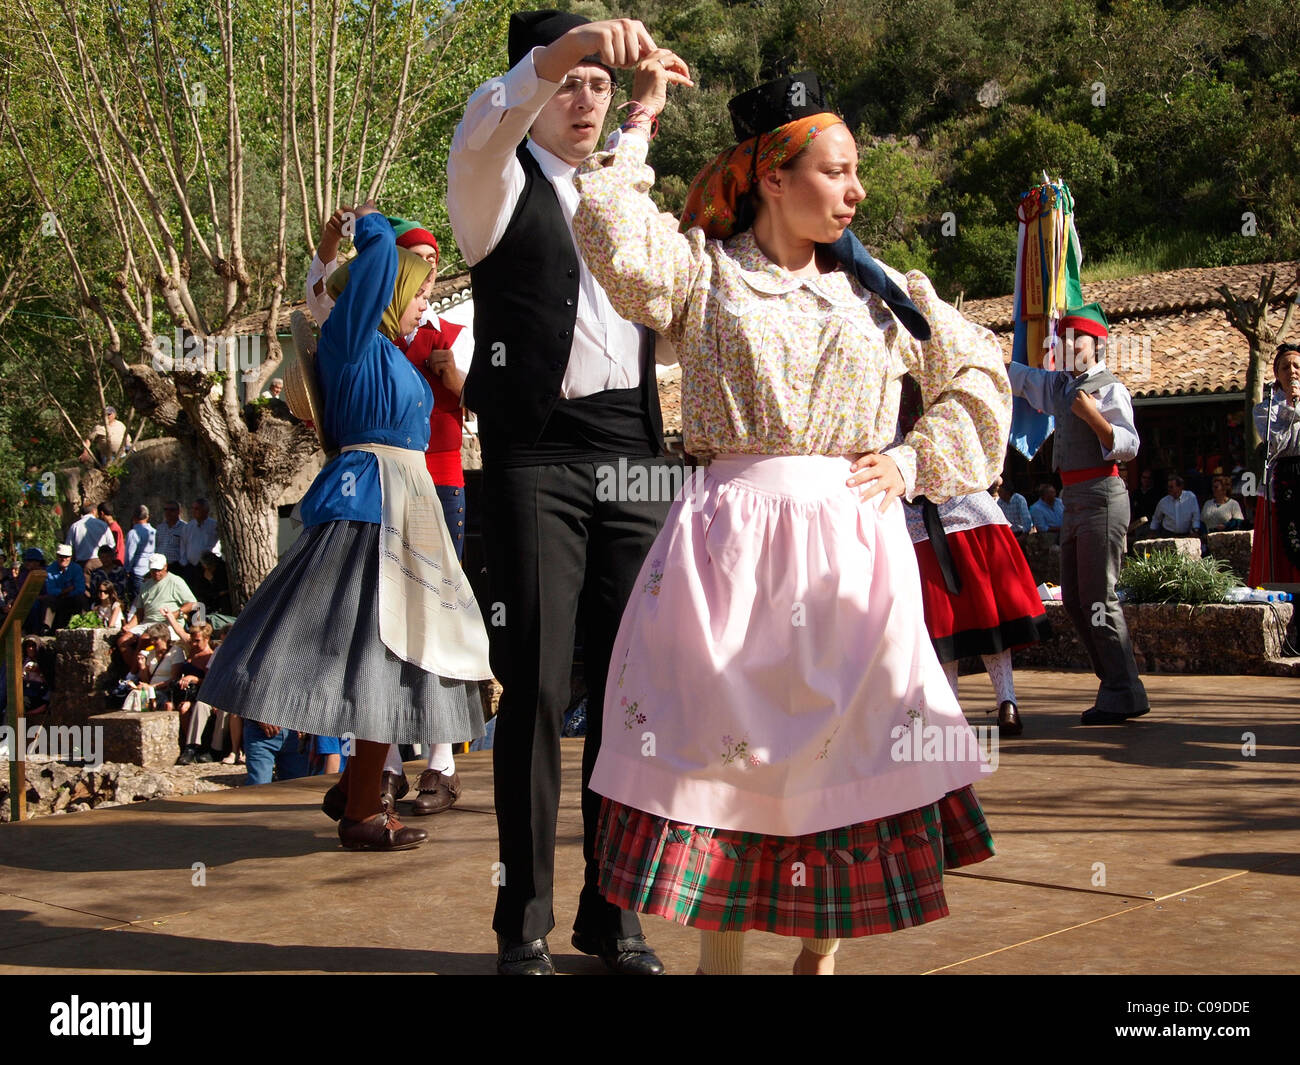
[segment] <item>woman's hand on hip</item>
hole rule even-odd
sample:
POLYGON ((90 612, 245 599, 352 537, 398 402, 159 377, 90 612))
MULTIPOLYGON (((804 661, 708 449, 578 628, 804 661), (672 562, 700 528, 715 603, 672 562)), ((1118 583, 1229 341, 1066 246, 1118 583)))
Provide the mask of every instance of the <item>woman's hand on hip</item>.
POLYGON ((860 493, 860 500, 865 501, 881 493, 885 496, 880 505, 881 512, 886 511, 894 498, 903 496, 906 489, 903 477, 897 465, 891 457, 877 453, 867 453, 857 457, 851 465, 851 475, 846 483, 851 487, 866 485, 860 493))

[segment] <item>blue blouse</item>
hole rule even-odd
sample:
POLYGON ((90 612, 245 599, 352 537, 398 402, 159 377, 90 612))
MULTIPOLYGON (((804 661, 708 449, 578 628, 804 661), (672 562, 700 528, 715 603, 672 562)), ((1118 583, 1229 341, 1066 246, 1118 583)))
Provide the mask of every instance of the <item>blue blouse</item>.
MULTIPOLYGON (((324 401, 324 427, 339 447, 363 443, 378 443, 423 453, 428 443, 433 394, 422 375, 378 328, 392 297, 397 273, 395 233, 384 215, 375 212, 357 220, 353 239, 357 254, 349 268, 349 280, 321 331, 316 366, 324 401)), ((366 452, 344 452, 329 461, 319 473, 301 502, 301 516, 305 527, 342 519, 379 523, 383 512, 377 457, 366 452)))

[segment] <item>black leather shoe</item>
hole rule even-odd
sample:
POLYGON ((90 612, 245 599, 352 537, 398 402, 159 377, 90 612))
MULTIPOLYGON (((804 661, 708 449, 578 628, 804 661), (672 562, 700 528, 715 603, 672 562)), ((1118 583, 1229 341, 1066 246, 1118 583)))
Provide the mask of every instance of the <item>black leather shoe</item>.
POLYGON ((1100 710, 1095 706, 1083 712, 1081 716, 1081 725, 1115 725, 1122 724, 1127 721, 1129 715, 1117 714, 1100 710))
POLYGON ((498 949, 497 970, 499 975, 555 975, 555 969, 549 951, 549 947, 545 937, 526 942, 518 941, 510 941, 499 935, 497 935, 498 949))
POLYGON ((1023 727, 1016 704, 1008 699, 999 704, 998 711, 998 727, 1000 735, 1017 736, 1023 734, 1023 727))
POLYGON ((661 975, 665 973, 664 965, 647 943, 643 934, 625 938, 601 937, 575 932, 571 941, 576 949, 585 954, 599 957, 612 972, 625 975, 661 975))

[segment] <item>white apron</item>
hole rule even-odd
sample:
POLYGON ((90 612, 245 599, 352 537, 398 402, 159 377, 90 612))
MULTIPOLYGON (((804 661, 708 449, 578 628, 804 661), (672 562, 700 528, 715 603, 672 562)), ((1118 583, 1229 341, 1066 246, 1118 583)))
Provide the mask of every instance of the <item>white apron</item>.
POLYGON ((466 681, 491 679, 487 633, 473 590, 461 567, 422 452, 378 444, 369 443, 345 446, 341 451, 364 451, 377 456, 383 505, 379 546, 379 623, 381 640, 397 657, 444 678, 466 681))

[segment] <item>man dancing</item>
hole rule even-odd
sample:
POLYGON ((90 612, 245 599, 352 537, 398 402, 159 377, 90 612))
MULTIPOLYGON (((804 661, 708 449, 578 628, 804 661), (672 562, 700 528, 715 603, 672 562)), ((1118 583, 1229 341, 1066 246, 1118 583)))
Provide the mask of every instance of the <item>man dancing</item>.
MULTIPOLYGON (((601 739, 601 716, 610 651, 632 585, 671 500, 641 501, 639 494, 596 492, 612 466, 661 484, 662 431, 653 364, 653 335, 619 317, 575 250, 570 224, 579 199, 574 170, 596 147, 615 87, 613 71, 655 54, 677 82, 685 82, 685 65, 671 53, 659 52, 643 26, 632 19, 590 23, 579 16, 542 10, 511 16, 508 44, 510 71, 474 92, 452 143, 448 168, 448 207, 453 233, 472 272, 475 350, 462 402, 478 416, 483 457, 483 526, 492 600, 487 610, 493 672, 503 685, 494 744, 495 799, 501 847, 495 917, 499 973, 529 975, 554 973, 545 935, 555 926, 552 902, 562 716, 568 704, 576 619, 582 605, 586 684, 592 704, 582 766, 585 880, 574 923, 573 945, 622 973, 660 974, 664 967, 645 942, 637 916, 605 902, 598 889, 593 841, 601 799, 587 787, 601 739)), ((638 71, 633 111, 654 80, 638 71)))
POLYGON ((1103 365, 1109 326, 1100 306, 1094 303, 1070 310, 1060 321, 1067 371, 1038 370, 1013 362, 1007 368, 1013 393, 1057 419, 1052 461, 1063 482, 1064 515, 1060 532, 1062 601, 1086 649, 1100 684, 1094 706, 1082 712, 1083 725, 1117 724, 1149 712, 1148 698, 1138 672, 1115 587, 1126 546, 1130 503, 1117 464, 1135 459, 1139 446, 1130 393, 1103 365))

